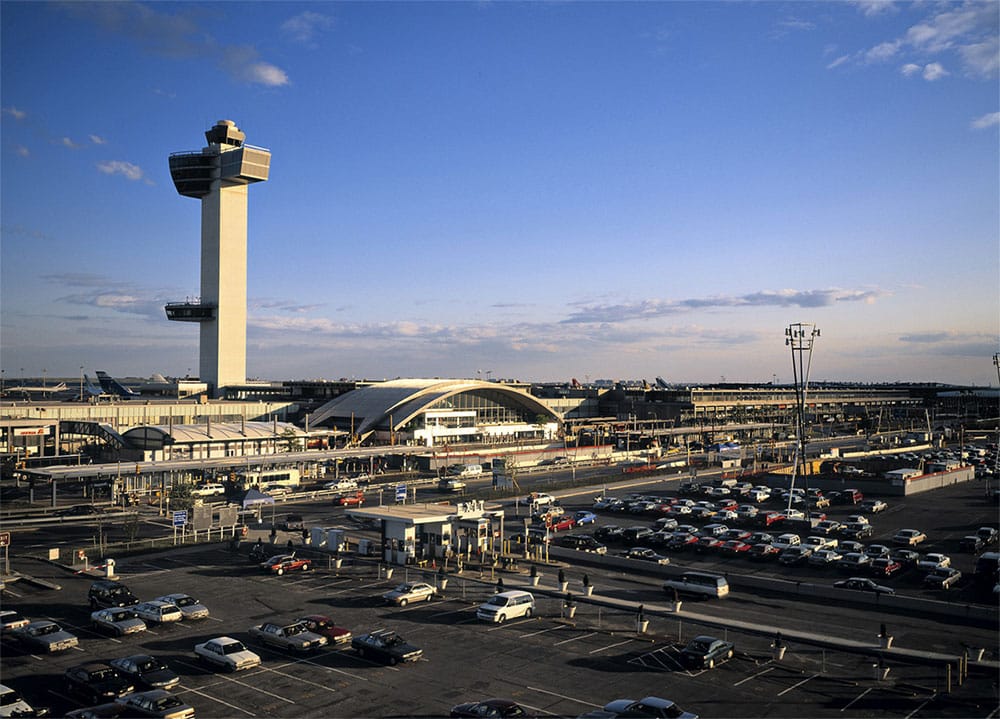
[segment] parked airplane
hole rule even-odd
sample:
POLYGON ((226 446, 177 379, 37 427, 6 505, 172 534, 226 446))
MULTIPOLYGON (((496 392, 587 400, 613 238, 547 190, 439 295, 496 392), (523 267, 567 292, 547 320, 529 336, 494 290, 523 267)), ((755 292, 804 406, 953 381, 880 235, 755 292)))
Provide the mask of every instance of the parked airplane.
POLYGON ((59 384, 47 387, 39 386, 28 386, 24 385, 8 387, 4 388, 4 393, 9 395, 12 394, 20 394, 26 397, 36 393, 45 396, 51 396, 52 394, 62 392, 67 390, 67 386, 65 382, 60 382, 59 384))
POLYGON ((114 395, 125 398, 132 398, 139 397, 140 393, 123 385, 118 381, 103 371, 97 371, 98 380, 104 393, 114 395))

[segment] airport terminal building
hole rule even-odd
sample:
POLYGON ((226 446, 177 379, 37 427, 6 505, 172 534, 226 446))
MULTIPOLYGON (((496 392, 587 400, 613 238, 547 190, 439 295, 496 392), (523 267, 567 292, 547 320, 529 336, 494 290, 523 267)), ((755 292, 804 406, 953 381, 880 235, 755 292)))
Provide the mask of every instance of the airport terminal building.
POLYGON ((308 416, 308 426, 315 428, 326 426, 348 432, 360 442, 417 445, 431 447, 476 443, 505 444, 553 440, 558 436, 560 417, 543 402, 517 387, 491 382, 455 379, 397 379, 360 388, 333 399, 308 416))

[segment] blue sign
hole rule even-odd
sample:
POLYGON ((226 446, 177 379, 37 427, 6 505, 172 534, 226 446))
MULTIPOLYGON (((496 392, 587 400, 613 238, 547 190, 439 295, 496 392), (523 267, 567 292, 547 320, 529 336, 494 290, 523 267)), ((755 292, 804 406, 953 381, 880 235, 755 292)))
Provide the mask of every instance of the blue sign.
POLYGON ((173 523, 173 527, 183 526, 187 524, 187 517, 188 515, 187 510, 181 510, 177 511, 173 511, 172 515, 173 523))
POLYGON ((397 502, 404 502, 406 498, 407 489, 405 484, 398 484, 396 488, 396 492, 395 497, 397 502))

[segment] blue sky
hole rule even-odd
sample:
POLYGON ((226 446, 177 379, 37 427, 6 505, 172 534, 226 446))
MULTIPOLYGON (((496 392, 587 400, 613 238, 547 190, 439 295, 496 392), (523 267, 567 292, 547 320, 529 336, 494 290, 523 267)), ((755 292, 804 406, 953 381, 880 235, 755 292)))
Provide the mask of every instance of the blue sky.
POLYGON ((998 9, 996 2, 604 3, 3 3, 2 21, 2 196, 0 362, 7 376, 78 376, 80 366, 133 376, 198 372, 197 327, 165 320, 163 303, 199 295, 199 206, 174 192, 166 163, 170 152, 201 149, 205 131, 221 118, 234 120, 252 143, 272 150, 271 180, 250 187, 248 375, 266 379, 438 376, 549 380, 662 377, 673 382, 791 381, 791 360, 782 335, 791 322, 813 322, 822 330, 813 354, 813 379, 995 383, 1000 299, 998 9))

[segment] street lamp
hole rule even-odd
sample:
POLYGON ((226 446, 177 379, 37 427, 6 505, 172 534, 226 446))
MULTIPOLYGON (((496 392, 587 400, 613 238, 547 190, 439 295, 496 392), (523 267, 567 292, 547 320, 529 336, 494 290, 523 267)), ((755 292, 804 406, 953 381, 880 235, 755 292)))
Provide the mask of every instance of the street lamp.
MULTIPOLYGON (((796 399, 796 429, 797 435, 796 450, 789 490, 794 488, 800 458, 803 464, 803 473, 805 473, 806 461, 806 395, 808 387, 814 339, 820 336, 820 331, 813 323, 797 323, 789 326, 785 332, 785 345, 791 348, 794 387, 796 399)), ((789 494, 788 510, 791 510, 793 494, 790 490, 789 494)))

